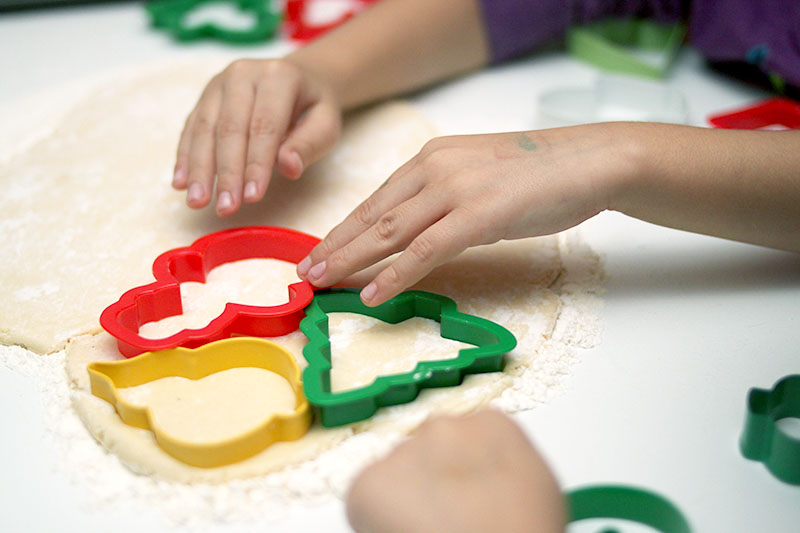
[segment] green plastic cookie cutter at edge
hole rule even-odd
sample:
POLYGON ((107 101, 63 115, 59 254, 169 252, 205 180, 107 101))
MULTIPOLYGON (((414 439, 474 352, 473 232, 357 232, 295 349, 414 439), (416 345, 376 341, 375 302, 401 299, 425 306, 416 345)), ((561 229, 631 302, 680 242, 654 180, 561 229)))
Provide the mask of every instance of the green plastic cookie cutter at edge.
POLYGON ((331 289, 316 293, 314 300, 306 309, 306 317, 300 322, 300 328, 309 340, 303 351, 308 364, 303 373, 304 392, 324 427, 333 427, 370 418, 380 407, 406 403, 415 399, 422 388, 455 386, 460 384, 466 374, 501 371, 504 364, 504 354, 516 347, 516 339, 506 328, 488 320, 459 312, 453 299, 425 291, 406 291, 376 307, 368 307, 361 302, 358 289, 331 289), (378 377, 370 385, 352 390, 332 393, 330 384, 331 354, 327 312, 349 312, 373 317, 388 323, 395 324, 413 317, 422 317, 440 322, 442 337, 475 345, 475 347, 461 349, 455 358, 433 361, 422 361, 410 372, 378 377))
POLYGON ((752 388, 748 395, 745 425, 740 441, 740 451, 746 458, 762 462, 775 477, 788 484, 800 485, 800 439, 787 434, 776 425, 778 420, 791 417, 800 418, 800 375, 789 375, 778 381, 771 390, 752 388))
POLYGON ((685 36, 685 25, 678 23, 665 25, 642 19, 606 19, 589 25, 570 28, 567 33, 566 44, 568 52, 577 58, 608 70, 653 78, 662 78, 671 64, 685 36), (648 52, 656 52, 658 56, 656 61, 652 62, 644 60, 636 56, 633 50, 648 52))
POLYGON ((262 42, 272 38, 281 23, 282 17, 270 8, 272 0, 151 0, 146 4, 146 8, 150 15, 152 26, 170 32, 178 41, 189 41, 205 38, 210 38, 234 44, 245 44, 262 42), (250 29, 238 29, 226 28, 215 23, 205 23, 194 26, 187 26, 187 18, 193 10, 204 4, 232 4, 240 11, 244 13, 252 13, 256 20, 250 29))
MULTIPOLYGON (((663 533, 691 533, 691 528, 687 520, 676 506, 664 497, 644 489, 625 486, 609 485, 581 487, 568 492, 566 496, 571 522, 595 518, 602 518, 626 520, 649 526, 663 533)), ((608 531, 616 531, 615 527, 608 531)))

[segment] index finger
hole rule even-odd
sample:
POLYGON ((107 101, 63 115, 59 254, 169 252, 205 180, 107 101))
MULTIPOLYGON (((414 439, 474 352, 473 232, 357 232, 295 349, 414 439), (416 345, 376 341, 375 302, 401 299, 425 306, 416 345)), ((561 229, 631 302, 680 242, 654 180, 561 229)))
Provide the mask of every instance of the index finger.
POLYGON ((418 194, 424 187, 422 176, 412 172, 416 159, 411 159, 397 170, 389 179, 345 218, 342 222, 332 229, 324 239, 298 264, 297 273, 302 279, 306 279, 309 271, 312 267, 324 261, 334 252, 342 248, 368 230, 387 212, 418 194))

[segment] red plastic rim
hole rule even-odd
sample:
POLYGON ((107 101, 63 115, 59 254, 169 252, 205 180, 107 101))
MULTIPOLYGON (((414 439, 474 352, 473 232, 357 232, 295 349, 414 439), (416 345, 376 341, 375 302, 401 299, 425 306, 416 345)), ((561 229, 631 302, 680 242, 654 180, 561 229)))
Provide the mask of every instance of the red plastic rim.
POLYGON ((212 269, 224 263, 253 258, 273 258, 298 263, 321 241, 316 237, 286 228, 265 226, 252 226, 225 230, 207 235, 194 242, 191 246, 170 250, 157 257, 153 264, 155 282, 126 291, 118 301, 106 308, 101 315, 100 324, 110 334, 116 338, 121 354, 129 358, 142 353, 179 347, 195 348, 210 342, 236 335, 271 337, 283 335, 295 331, 304 315, 303 309, 311 302, 315 288, 305 280, 288 286, 289 302, 278 306, 263 307, 228 303, 224 311, 204 328, 182 330, 164 339, 147 339, 138 334, 139 328, 146 323, 182 313, 180 283, 190 281, 205 282, 206 276, 212 269))

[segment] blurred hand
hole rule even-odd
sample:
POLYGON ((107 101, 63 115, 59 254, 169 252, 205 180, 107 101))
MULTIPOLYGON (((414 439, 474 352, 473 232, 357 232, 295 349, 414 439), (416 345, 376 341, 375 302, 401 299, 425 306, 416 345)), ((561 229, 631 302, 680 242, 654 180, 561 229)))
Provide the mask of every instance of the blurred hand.
POLYGON ((492 531, 505 533, 524 532, 550 533, 564 531, 566 516, 565 504, 558 485, 543 460, 519 428, 507 416, 495 411, 485 411, 464 418, 442 417, 425 422, 410 439, 396 448, 388 457, 366 468, 353 482, 346 500, 348 519, 355 530, 362 533, 405 532, 467 533, 492 531))
POLYGON ((188 117, 179 141, 173 185, 177 190, 187 189, 187 204, 193 208, 202 208, 211 201, 216 177, 216 213, 221 216, 231 215, 239 209, 242 202, 255 202, 263 198, 275 168, 288 179, 297 179, 307 167, 323 156, 338 141, 342 112, 330 86, 288 59, 270 60, 242 59, 232 63, 208 83, 195 107, 188 117))
POLYGON ((418 154, 394 173, 387 182, 359 206, 320 243, 298 266, 298 275, 318 286, 328 286, 397 252, 403 252, 362 290, 362 300, 369 305, 378 305, 415 283, 437 266, 450 260, 469 247, 498 241, 550 234, 576 225, 607 207, 610 183, 631 173, 633 166, 627 157, 625 123, 611 123, 538 131, 436 138, 428 143, 418 154))

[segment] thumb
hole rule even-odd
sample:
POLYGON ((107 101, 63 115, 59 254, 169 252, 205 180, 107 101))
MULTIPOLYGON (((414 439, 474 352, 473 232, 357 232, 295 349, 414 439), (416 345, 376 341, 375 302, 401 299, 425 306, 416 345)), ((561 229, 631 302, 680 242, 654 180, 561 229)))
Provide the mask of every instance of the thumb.
POLYGON ((286 177, 293 180, 299 178, 305 169, 325 155, 335 144, 339 138, 341 126, 341 113, 335 105, 326 102, 318 104, 308 109, 300 120, 291 131, 279 149, 278 158, 278 170, 286 177))

